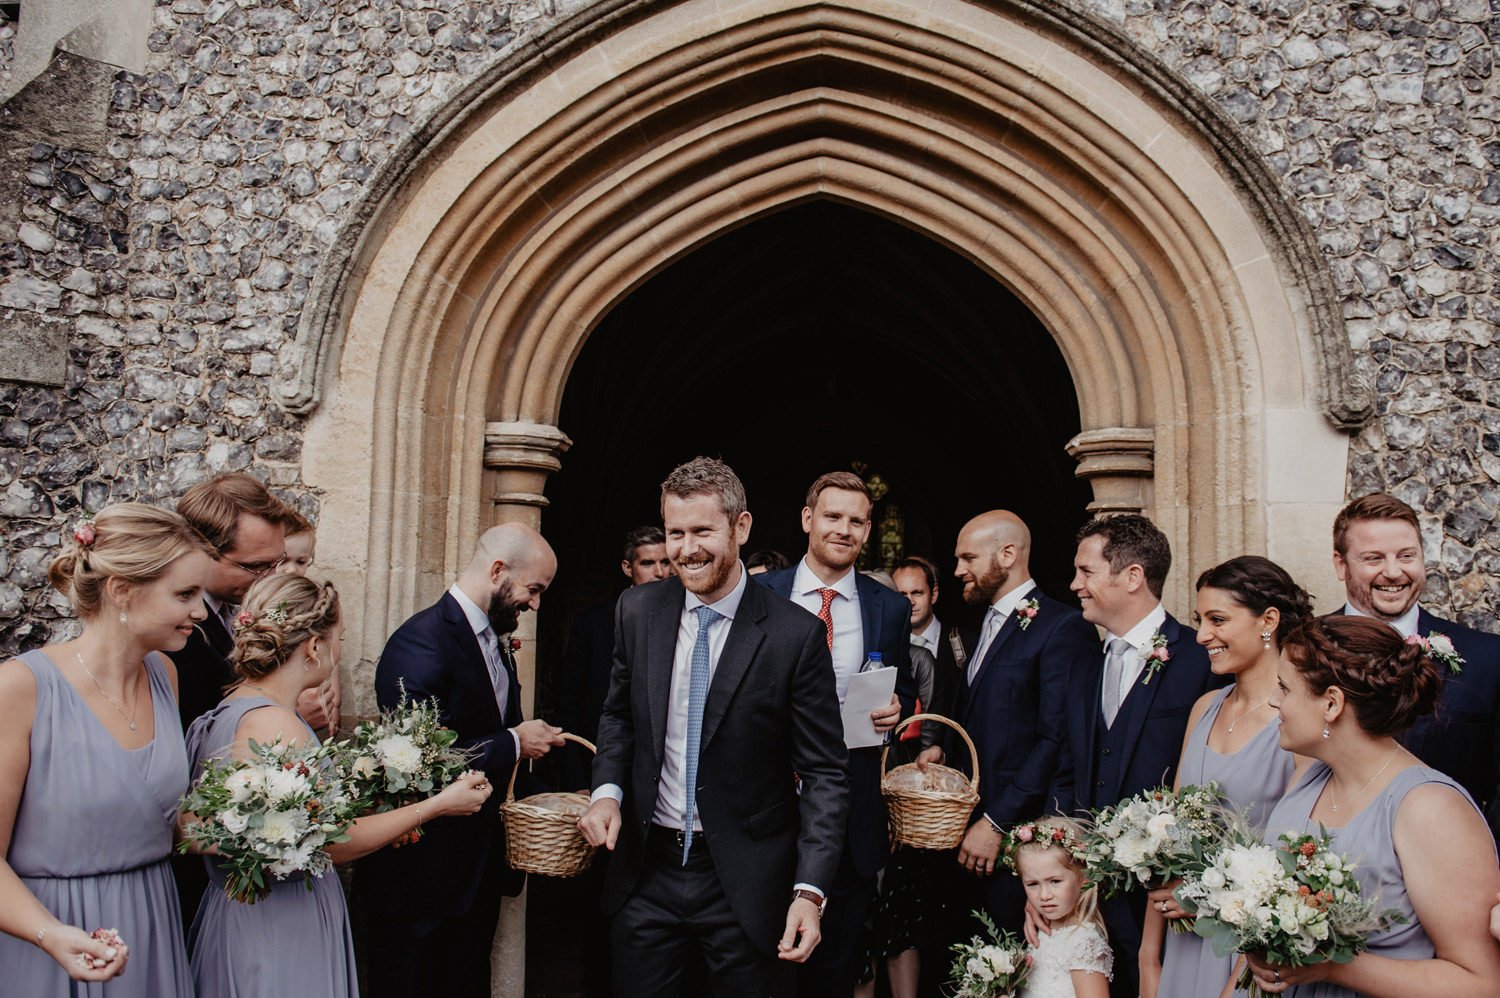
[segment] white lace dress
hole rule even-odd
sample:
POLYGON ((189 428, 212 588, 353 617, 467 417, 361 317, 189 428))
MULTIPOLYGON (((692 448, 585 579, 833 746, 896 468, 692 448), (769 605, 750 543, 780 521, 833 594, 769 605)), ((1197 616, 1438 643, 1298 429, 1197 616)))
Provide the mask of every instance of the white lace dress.
POLYGON ((1049 935, 1043 936, 1039 945, 1032 950, 1034 961, 1027 985, 1019 994, 1019 998, 1075 998, 1070 971, 1083 970, 1096 972, 1112 978, 1112 950, 1104 934, 1094 926, 1082 925, 1056 929, 1049 935))

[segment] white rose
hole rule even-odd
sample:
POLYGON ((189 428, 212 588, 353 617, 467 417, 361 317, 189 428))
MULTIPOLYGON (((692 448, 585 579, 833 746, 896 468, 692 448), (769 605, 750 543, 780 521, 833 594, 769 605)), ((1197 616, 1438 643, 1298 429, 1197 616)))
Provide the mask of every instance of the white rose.
POLYGON ((248 824, 248 815, 234 807, 221 813, 218 820, 231 834, 238 835, 245 831, 248 824))
POLYGON ((976 956, 968 959, 965 965, 966 972, 970 977, 985 981, 993 980, 994 972, 987 962, 976 956))
POLYGON ((1121 865, 1130 868, 1141 866, 1145 862, 1148 846, 1147 840, 1139 835, 1132 834, 1123 837, 1116 842, 1114 852, 1116 861, 1121 865))
POLYGON ((978 951, 978 955, 984 959, 994 970, 998 974, 1009 974, 1015 969, 1013 956, 1011 952, 996 946, 985 946, 978 951))
POLYGON ((1436 633, 1431 633, 1428 638, 1429 650, 1439 655, 1451 656, 1456 654, 1456 649, 1448 636, 1436 633))
POLYGON ((385 737, 374 745, 373 749, 384 765, 403 773, 413 773, 420 767, 422 759, 421 750, 409 736, 398 734, 385 737))
POLYGON ((224 785, 234 803, 244 803, 250 800, 253 795, 264 788, 264 771, 259 767, 252 766, 237 770, 226 777, 224 785))
POLYGON ((1204 872, 1201 878, 1202 883, 1208 888, 1212 890, 1222 889, 1226 884, 1226 878, 1223 872, 1215 867, 1208 867, 1204 872))
POLYGON ((369 756, 359 756, 351 766, 351 770, 353 774, 362 778, 368 779, 373 777, 377 770, 377 765, 374 759, 369 756))
POLYGON ((1159 843, 1167 837, 1168 830, 1177 824, 1175 816, 1169 813, 1160 813, 1151 818, 1147 823, 1146 828, 1147 833, 1153 842, 1159 843))

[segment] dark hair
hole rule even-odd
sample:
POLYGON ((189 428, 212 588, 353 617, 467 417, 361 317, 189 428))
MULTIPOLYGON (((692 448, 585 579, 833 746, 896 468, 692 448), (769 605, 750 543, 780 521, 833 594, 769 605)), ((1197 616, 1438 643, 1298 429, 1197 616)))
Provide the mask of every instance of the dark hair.
POLYGON ((1283 653, 1314 693, 1320 695, 1334 685, 1341 689, 1359 727, 1372 736, 1382 737, 1405 732, 1418 718, 1433 713, 1441 684, 1441 677, 1421 644, 1405 640, 1388 624, 1360 617, 1337 615, 1312 619, 1286 635, 1282 643, 1283 653))
POLYGON ((808 491, 805 504, 808 509, 815 509, 818 497, 829 488, 858 492, 873 504, 873 500, 866 482, 858 475, 852 472, 840 471, 827 473, 820 476, 813 482, 808 491))
POLYGON ((1229 593, 1239 604, 1258 616, 1274 606, 1281 616, 1275 632, 1279 644, 1280 638, 1312 617, 1311 598, 1282 567, 1266 558, 1254 555, 1243 555, 1202 572, 1196 583, 1196 589, 1213 588, 1229 593))
POLYGON ((909 556, 898 562, 891 571, 892 577, 896 572, 906 569, 915 569, 922 572, 926 581, 929 592, 936 590, 937 586, 936 569, 928 559, 918 556, 909 556))
POLYGON ((634 563, 639 549, 645 546, 664 544, 665 540, 664 532, 661 528, 653 526, 640 526, 629 531, 625 536, 623 552, 623 560, 629 563, 634 563))
POLYGON ((700 456, 674 469, 661 485, 662 501, 669 495, 685 500, 700 495, 712 495, 718 498, 722 510, 732 523, 748 509, 746 494, 742 482, 729 466, 721 460, 700 456))
POLYGON ((1400 499, 1387 493, 1373 493, 1355 499, 1343 508, 1336 517, 1333 526, 1333 549, 1341 556, 1346 554, 1346 534, 1350 524, 1360 521, 1392 519, 1408 522, 1417 532, 1420 539, 1421 529, 1417 515, 1411 506, 1400 499))
POLYGON ((1103 538, 1102 554, 1109 563, 1111 574, 1117 574, 1133 564, 1141 565, 1149 591, 1160 600, 1171 564, 1171 553, 1168 538, 1147 518, 1139 514, 1121 513, 1099 517, 1084 524, 1077 533, 1076 542, 1080 543, 1088 537, 1097 536, 1103 538))
POLYGON ((766 549, 753 553, 746 561, 746 570, 763 566, 768 571, 780 571, 791 567, 791 562, 787 557, 778 551, 771 549, 766 549))
POLYGON ((270 493, 260 481, 245 473, 227 473, 197 484, 188 489, 178 501, 176 510, 220 555, 236 547, 239 515, 248 513, 278 525, 285 523, 286 507, 270 493))

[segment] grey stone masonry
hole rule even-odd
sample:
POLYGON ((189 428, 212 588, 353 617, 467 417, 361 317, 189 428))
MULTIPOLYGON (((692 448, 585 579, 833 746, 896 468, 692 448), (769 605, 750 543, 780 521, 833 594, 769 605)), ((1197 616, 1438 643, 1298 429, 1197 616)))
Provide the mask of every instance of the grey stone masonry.
MULTIPOLYGON (((41 139, 0 151, 17 165, 10 225, 0 218, 0 314, 24 314, 31 329, 61 319, 68 329, 59 386, 0 379, 0 507, 6 522, 0 553, 0 652, 36 646, 67 626, 65 605, 45 587, 45 564, 79 511, 128 497, 169 504, 187 485, 218 470, 247 469, 311 515, 319 501, 300 479, 302 421, 272 404, 269 377, 296 330, 310 281, 355 200, 406 133, 530 33, 557 22, 550 0, 500 3, 459 0, 156 0, 145 73, 115 72, 107 83, 107 118, 102 137, 85 143, 41 139)), ((1331 264, 1361 372, 1378 390, 1378 415, 1355 439, 1347 480, 1350 493, 1389 488, 1420 508, 1430 564, 1428 605, 1478 628, 1500 631, 1500 545, 1494 522, 1500 507, 1500 269, 1500 90, 1494 71, 1500 0, 1186 0, 1096 0, 1082 6, 1156 55, 1173 71, 1223 107, 1282 178, 1286 195, 1309 219, 1331 264)), ((0 24, 0 74, 15 29, 0 24)))

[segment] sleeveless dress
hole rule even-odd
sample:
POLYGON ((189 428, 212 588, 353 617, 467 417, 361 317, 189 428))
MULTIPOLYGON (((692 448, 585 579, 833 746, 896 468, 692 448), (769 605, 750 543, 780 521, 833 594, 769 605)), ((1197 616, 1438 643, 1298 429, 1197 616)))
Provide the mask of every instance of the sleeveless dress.
POLYGON ((157 652, 145 657, 155 735, 150 743, 136 750, 123 749, 47 655, 37 649, 19 657, 36 678, 36 707, 30 741, 30 761, 7 856, 8 863, 41 903, 63 922, 85 929, 117 928, 131 951, 124 974, 104 983, 73 982, 53 959, 28 941, 0 933, 0 994, 40 998, 192 998, 191 974, 182 940, 179 901, 169 862, 179 798, 188 788, 188 763, 167 668, 157 652))
MULTIPOLYGON (((1223 798, 1235 807, 1244 809, 1252 829, 1259 834, 1295 771, 1295 756, 1279 747, 1279 717, 1267 724, 1234 754, 1221 754, 1208 747, 1208 734, 1233 686, 1220 690, 1187 739, 1180 771, 1180 785, 1204 785, 1215 780, 1221 785, 1223 798)), ((1217 957, 1210 942, 1195 934, 1167 931, 1158 998, 1215 998, 1232 975, 1237 957, 1217 957)))
MULTIPOLYGON (((1455 780, 1433 769, 1417 764, 1399 772, 1387 787, 1343 828, 1332 829, 1332 848, 1358 864, 1353 872, 1364 896, 1374 899, 1378 910, 1396 909, 1408 920, 1370 937, 1368 951, 1390 958, 1412 960, 1431 959, 1436 950, 1416 916, 1406 890, 1402 868, 1394 846, 1394 825, 1398 809, 1407 794, 1420 785, 1436 783, 1453 788, 1473 805, 1473 799, 1455 780)), ((1265 841, 1274 843, 1283 832, 1318 834, 1317 823, 1310 819, 1311 811, 1332 773, 1329 766, 1315 762, 1272 812, 1266 830, 1265 841)), ((1287 998, 1354 998, 1357 992, 1322 981, 1284 991, 1287 998)))
MULTIPOLYGON (((346 903, 340 879, 333 871, 313 880, 310 892, 300 875, 284 880, 270 879, 271 893, 252 905, 231 900, 224 891, 225 877, 215 856, 203 856, 211 881, 189 933, 192 971, 198 998, 281 998, 298 995, 338 998, 357 995, 355 960, 346 903)), ((229 698, 191 724, 187 738, 195 780, 206 758, 227 756, 242 717, 251 710, 275 704, 265 697, 229 698)))
POLYGON ((1112 978, 1113 951, 1102 930, 1090 925, 1075 925, 1054 930, 1050 935, 1043 935, 1038 945, 1031 950, 1034 961, 1026 986, 1018 993, 1020 998, 1074 998, 1071 970, 1083 970, 1096 972, 1112 978))

